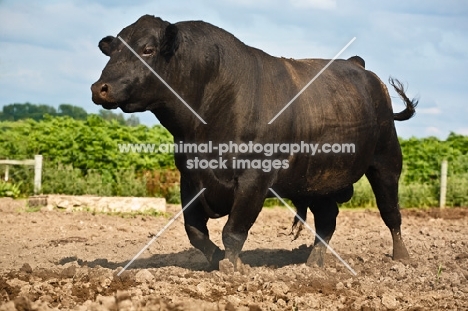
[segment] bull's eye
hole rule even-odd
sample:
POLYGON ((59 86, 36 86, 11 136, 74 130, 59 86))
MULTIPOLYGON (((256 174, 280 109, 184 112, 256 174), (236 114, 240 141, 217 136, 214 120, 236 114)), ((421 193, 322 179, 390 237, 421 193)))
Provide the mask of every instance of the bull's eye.
POLYGON ((143 56, 152 56, 150 55, 154 54, 155 50, 155 48, 151 46, 147 46, 149 47, 145 47, 143 51, 143 56))

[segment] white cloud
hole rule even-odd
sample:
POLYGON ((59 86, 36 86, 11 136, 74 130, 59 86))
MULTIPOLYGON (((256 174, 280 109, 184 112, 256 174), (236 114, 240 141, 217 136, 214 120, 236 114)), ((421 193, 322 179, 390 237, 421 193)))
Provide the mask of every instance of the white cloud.
POLYGON ((468 136, 468 127, 466 128, 460 128, 455 131, 455 132, 459 134, 466 135, 468 136))

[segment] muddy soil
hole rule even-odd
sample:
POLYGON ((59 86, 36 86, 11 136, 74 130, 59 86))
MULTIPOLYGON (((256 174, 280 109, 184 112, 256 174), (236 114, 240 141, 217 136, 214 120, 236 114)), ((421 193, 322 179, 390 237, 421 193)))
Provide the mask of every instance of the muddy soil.
MULTIPOLYGON (((152 238, 181 207, 170 205, 168 215, 159 217, 147 216, 125 217, 85 212, 45 211, 27 212, 23 202, 0 199, 0 310, 268 310, 468 310, 468 209, 422 210, 403 210, 403 235, 411 256, 410 261, 398 262, 391 260, 391 236, 376 210, 341 211, 331 246, 357 272, 356 277, 328 251, 324 268, 311 268, 305 265, 313 235, 305 229, 294 242, 290 233, 293 216, 286 208, 265 208, 252 228, 241 257, 250 268, 240 272, 209 271, 204 256, 191 246, 184 231, 182 219, 178 220, 159 238, 121 275, 116 275, 152 238)), ((220 246, 221 231, 226 218, 209 221, 211 237, 220 246)), ((308 214, 309 223, 313 224, 313 216, 308 214)))

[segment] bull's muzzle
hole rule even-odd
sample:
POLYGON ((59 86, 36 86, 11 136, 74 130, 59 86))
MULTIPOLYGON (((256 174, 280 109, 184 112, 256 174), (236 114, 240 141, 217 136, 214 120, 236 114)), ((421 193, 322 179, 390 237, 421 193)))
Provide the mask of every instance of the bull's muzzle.
POLYGON ((111 86, 108 84, 99 81, 91 85, 92 97, 93 102, 99 105, 103 105, 112 103, 113 101, 110 95, 111 86))

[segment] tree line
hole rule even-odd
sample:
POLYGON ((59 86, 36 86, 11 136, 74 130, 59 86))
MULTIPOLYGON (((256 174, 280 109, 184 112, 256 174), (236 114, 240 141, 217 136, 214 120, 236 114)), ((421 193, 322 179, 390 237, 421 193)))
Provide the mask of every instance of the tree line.
MULTIPOLYGON (((25 103, 16 103, 5 105, 0 113, 0 121, 15 121, 29 119, 37 121, 43 120, 47 115, 55 117, 66 116, 70 117, 76 120, 86 120, 90 113, 81 107, 68 104, 60 104, 57 109, 52 106, 44 104, 34 104, 27 102, 25 103)), ((98 114, 103 120, 110 121, 114 120, 121 125, 136 126, 140 124, 139 118, 135 115, 131 115, 126 119, 123 113, 115 113, 111 111, 100 109, 98 114)))

